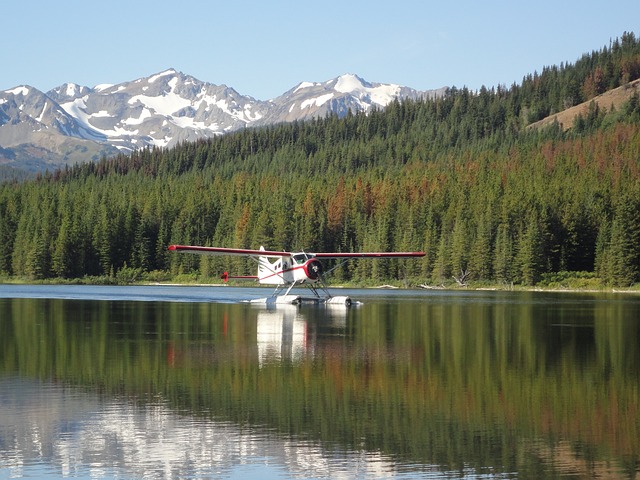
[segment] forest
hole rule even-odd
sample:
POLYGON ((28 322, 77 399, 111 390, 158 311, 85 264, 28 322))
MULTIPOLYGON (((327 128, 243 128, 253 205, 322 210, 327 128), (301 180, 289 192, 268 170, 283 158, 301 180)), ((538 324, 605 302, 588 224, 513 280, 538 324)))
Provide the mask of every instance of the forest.
POLYGON ((73 279, 100 282, 171 279, 201 281, 217 278, 224 269, 237 274, 253 274, 254 264, 246 259, 181 255, 166 251, 172 243, 310 251, 425 251, 422 259, 354 261, 334 270, 334 281, 372 284, 385 281, 434 285, 450 284, 454 276, 470 284, 538 285, 568 278, 615 287, 628 287, 640 282, 640 102, 636 93, 620 108, 604 108, 595 104, 566 131, 557 124, 538 130, 529 124, 640 78, 640 41, 634 33, 626 33, 601 49, 584 55, 575 62, 546 68, 525 77, 520 84, 472 90, 452 87, 440 98, 392 103, 382 110, 246 130, 169 149, 152 148, 50 172, 32 180, 0 182, 0 278, 73 279))

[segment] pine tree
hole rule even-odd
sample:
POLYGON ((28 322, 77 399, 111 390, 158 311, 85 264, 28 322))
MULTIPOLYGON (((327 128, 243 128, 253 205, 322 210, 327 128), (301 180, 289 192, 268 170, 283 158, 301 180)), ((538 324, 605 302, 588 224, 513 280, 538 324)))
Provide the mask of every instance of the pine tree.
POLYGON ((438 245, 437 253, 432 274, 432 282, 440 283, 451 278, 452 273, 450 255, 451 248, 450 247, 450 233, 443 229, 440 234, 440 237, 438 245))
POLYGON ((468 270, 470 242, 470 238, 471 236, 468 227, 468 222, 464 210, 461 208, 455 220, 451 237, 451 249, 450 260, 452 272, 453 275, 457 275, 468 270))
POLYGON ((112 256, 112 248, 116 248, 112 245, 110 232, 111 232, 112 225, 109 219, 109 214, 106 205, 103 204, 100 209, 98 221, 93 230, 93 245, 97 256, 99 268, 99 274, 103 275, 107 275, 114 269, 114 262, 112 256))
POLYGON ((611 223, 608 218, 605 217, 598 231, 595 256, 595 271, 598 276, 610 283, 612 282, 611 267, 611 250, 610 246, 611 242, 611 223))
POLYGON ((495 279, 501 282, 510 283, 514 281, 514 271, 513 267, 514 261, 514 246, 509 224, 503 221, 498 225, 496 237, 494 263, 495 279))
POLYGON ((543 243, 540 223, 537 214, 531 213, 519 236, 517 252, 515 259, 516 266, 520 281, 526 285, 535 285, 539 280, 544 270, 543 243))
POLYGON ((25 274, 34 279, 41 279, 48 278, 50 274, 51 258, 48 249, 48 243, 45 237, 39 229, 35 234, 35 237, 27 254, 25 268, 25 274))
POLYGON ((15 233, 16 226, 13 220, 7 204, 3 202, 0 202, 0 245, 3 245, 0 249, 0 274, 10 275, 12 273, 11 264, 11 254, 13 250, 13 240, 15 233))
POLYGON ((493 272, 492 265, 492 239, 491 210, 485 209, 481 216, 476 228, 476 234, 470 252, 470 273, 475 278, 482 280, 491 280, 493 272))
POLYGON ((611 277, 614 285, 624 287, 632 285, 640 280, 640 201, 638 197, 627 194, 620 197, 617 204, 611 227, 610 252, 611 277))
POLYGON ((55 275, 62 278, 67 278, 71 277, 73 272, 72 263, 74 260, 71 235, 71 222, 68 216, 66 214, 62 220, 58 231, 58 235, 55 242, 52 257, 52 270, 55 275))

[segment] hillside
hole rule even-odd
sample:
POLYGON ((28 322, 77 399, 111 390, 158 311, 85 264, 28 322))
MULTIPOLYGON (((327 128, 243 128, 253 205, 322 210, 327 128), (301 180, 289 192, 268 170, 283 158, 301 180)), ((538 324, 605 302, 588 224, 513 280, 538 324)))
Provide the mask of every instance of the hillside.
POLYGON ((608 112, 613 107, 618 110, 635 95, 640 95, 640 80, 634 80, 579 104, 552 115, 550 115, 539 121, 530 124, 528 128, 536 128, 548 126, 557 122, 565 132, 573 127, 576 117, 580 116, 587 117, 591 104, 594 103, 601 109, 608 112))

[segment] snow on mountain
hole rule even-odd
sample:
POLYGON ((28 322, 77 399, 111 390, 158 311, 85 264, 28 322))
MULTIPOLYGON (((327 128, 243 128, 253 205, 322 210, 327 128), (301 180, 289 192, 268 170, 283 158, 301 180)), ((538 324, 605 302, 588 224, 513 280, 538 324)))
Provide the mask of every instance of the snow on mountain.
POLYGON ((370 98, 371 102, 380 106, 385 106, 400 94, 400 85, 383 85, 379 84, 373 85, 368 83, 355 75, 343 75, 337 79, 333 88, 337 92, 354 95, 360 98, 370 98))
POLYGON ((57 133, 66 136, 84 138, 91 137, 92 140, 100 140, 76 121, 75 117, 67 112, 55 101, 48 96, 36 89, 28 86, 21 86, 0 93, 0 110, 7 121, 0 123, 0 145, 5 148, 18 145, 24 141, 25 137, 32 137, 40 132, 53 134, 57 133))
POLYGON ((279 97, 273 100, 273 107, 269 114, 258 124, 264 124, 282 121, 302 120, 324 116, 332 112, 343 117, 350 109, 353 113, 360 112, 368 112, 374 108, 383 108, 395 99, 408 99, 429 98, 444 94, 444 89, 421 92, 410 88, 392 84, 369 83, 356 75, 346 74, 324 82, 303 82, 279 97))
POLYGON ((87 128, 107 138, 110 143, 124 151, 147 146, 165 147, 174 145, 180 141, 189 140, 217 135, 243 127, 257 120, 262 116, 261 103, 239 94, 231 88, 201 82, 189 76, 170 69, 146 78, 111 86, 103 85, 88 92, 80 90, 75 95, 56 95, 62 108, 87 128))
POLYGON ((324 116, 330 113, 342 116, 349 112, 367 112, 374 108, 383 108, 395 99, 430 97, 443 94, 445 89, 421 92, 399 85, 370 83, 351 73, 323 82, 303 82, 276 99, 263 101, 242 95, 230 87, 203 82, 173 69, 169 69, 150 76, 116 85, 99 85, 92 88, 67 82, 45 94, 29 86, 21 86, 0 93, 0 162, 19 165, 21 161, 40 166, 76 162, 83 152, 90 154, 85 160, 119 151, 126 152, 145 147, 171 147, 180 142, 215 136, 250 126, 258 126, 324 116))
POLYGON ((22 86, 0 93, 0 163, 27 170, 43 170, 47 168, 55 168, 64 164, 95 160, 104 155, 112 155, 118 151, 107 142, 107 138, 85 127, 49 96, 30 86, 22 86))

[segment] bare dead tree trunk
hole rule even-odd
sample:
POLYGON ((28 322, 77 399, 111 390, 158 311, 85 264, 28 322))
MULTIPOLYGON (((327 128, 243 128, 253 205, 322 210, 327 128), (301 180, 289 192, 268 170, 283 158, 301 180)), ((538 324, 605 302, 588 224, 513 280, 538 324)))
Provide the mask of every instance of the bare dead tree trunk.
POLYGON ((467 285, 466 280, 468 278, 469 274, 468 268, 467 270, 462 270, 461 268, 461 272, 459 276, 457 277, 454 275, 452 276, 459 286, 464 287, 468 286, 467 285))

